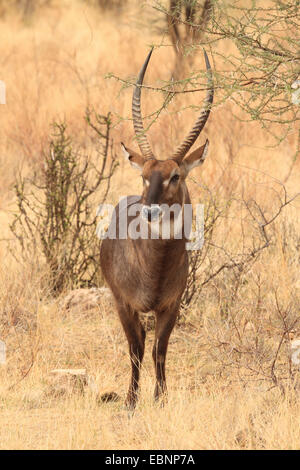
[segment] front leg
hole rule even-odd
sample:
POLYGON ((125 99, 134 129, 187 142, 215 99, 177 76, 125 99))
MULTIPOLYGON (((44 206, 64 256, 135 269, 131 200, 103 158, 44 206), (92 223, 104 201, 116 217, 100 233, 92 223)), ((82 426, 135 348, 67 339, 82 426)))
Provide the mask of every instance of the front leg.
POLYGON ((132 370, 131 379, 125 404, 130 410, 135 408, 138 396, 140 369, 144 354, 145 337, 146 335, 145 331, 139 319, 138 313, 128 308, 118 306, 118 311, 121 322, 128 341, 129 350, 132 370))
POLYGON ((154 363, 156 376, 156 384, 155 388, 154 395, 155 400, 158 400, 161 395, 167 392, 165 372, 165 364, 169 338, 172 331, 174 327, 179 310, 179 303, 175 307, 169 308, 162 311, 156 311, 156 321, 155 342, 153 348, 152 355, 154 363))

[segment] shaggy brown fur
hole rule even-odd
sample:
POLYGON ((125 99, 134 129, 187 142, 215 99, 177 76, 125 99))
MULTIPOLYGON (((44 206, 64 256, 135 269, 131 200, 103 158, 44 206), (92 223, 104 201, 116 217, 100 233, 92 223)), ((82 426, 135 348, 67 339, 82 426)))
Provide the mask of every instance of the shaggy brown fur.
MULTIPOLYGON (((139 318, 138 312, 144 312, 155 311, 156 320, 155 341, 152 354, 155 366, 156 377, 155 398, 157 399, 161 393, 166 391, 165 366, 165 361, 169 337, 173 328, 179 311, 180 301, 186 285, 188 270, 188 257, 185 248, 186 238, 172 239, 167 240, 159 239, 113 239, 107 238, 102 242, 101 253, 101 265, 104 276, 114 295, 120 319, 128 341, 132 367, 132 376, 126 402, 129 407, 135 407, 137 398, 140 367, 144 354, 145 332, 139 318)), ((185 165, 188 160, 187 156, 180 167, 176 162, 165 161, 145 162, 143 176, 145 182, 142 196, 129 196, 126 200, 126 210, 137 204, 166 204, 171 205, 176 202, 181 205, 190 203, 188 191, 184 180, 186 175, 185 165), (174 169, 178 172, 180 179, 165 186, 161 183, 167 180, 174 169)), ((119 227, 119 205, 115 208, 117 227, 117 234, 119 227)), ((128 224, 141 215, 139 211, 137 216, 128 216, 128 224)), ((199 161, 202 155, 201 150, 199 154, 199 161)))
MULTIPOLYGON (((119 235, 119 228, 123 223, 122 210, 127 216, 126 229, 136 222, 143 222, 149 234, 151 225, 160 210, 157 206, 164 204, 171 206, 176 203, 182 207, 186 204, 190 204, 190 198, 185 182, 185 178, 191 169, 202 164, 207 154, 208 142, 185 157, 206 123, 213 100, 213 84, 208 56, 204 53, 208 75, 208 91, 199 117, 194 126, 172 158, 165 160, 157 160, 152 152, 143 129, 140 101, 141 89, 145 72, 153 50, 151 50, 140 72, 134 92, 132 105, 133 121, 138 143, 143 155, 129 149, 122 144, 124 155, 134 168, 140 169, 145 187, 141 196, 130 196, 126 198, 123 208, 119 214, 121 203, 115 208, 115 216, 108 231, 108 237, 103 240, 100 255, 103 274, 114 295, 120 319, 128 341, 132 368, 131 380, 126 401, 129 408, 134 408, 137 400, 140 368, 144 353, 145 331, 139 319, 139 312, 154 311, 156 318, 155 340, 152 352, 156 375, 155 400, 166 391, 165 362, 169 338, 174 326, 179 310, 181 298, 185 288, 188 274, 188 256, 185 248, 186 238, 175 239, 174 233, 168 239, 164 239, 158 230, 158 239, 142 238, 134 239, 128 231, 126 239, 119 235), (113 231, 115 224, 117 237, 113 239, 109 236, 113 231)), ((183 227, 182 235, 189 232, 191 220, 188 227, 183 227)))

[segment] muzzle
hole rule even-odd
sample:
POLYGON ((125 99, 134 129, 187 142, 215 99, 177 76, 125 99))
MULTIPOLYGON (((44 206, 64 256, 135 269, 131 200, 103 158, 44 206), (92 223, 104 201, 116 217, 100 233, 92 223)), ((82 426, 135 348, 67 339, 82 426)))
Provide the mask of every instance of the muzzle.
POLYGON ((157 220, 158 220, 162 213, 162 208, 161 210, 160 206, 155 204, 150 206, 144 205, 142 208, 142 217, 149 222, 153 222, 157 220))

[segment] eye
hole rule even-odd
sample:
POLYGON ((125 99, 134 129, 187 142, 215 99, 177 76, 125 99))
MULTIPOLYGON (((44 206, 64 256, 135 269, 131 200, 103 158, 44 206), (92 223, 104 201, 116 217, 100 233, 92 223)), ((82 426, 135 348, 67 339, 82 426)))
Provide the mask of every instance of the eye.
POLYGON ((176 174, 171 178, 170 182, 173 183, 177 183, 180 177, 178 174, 176 174))

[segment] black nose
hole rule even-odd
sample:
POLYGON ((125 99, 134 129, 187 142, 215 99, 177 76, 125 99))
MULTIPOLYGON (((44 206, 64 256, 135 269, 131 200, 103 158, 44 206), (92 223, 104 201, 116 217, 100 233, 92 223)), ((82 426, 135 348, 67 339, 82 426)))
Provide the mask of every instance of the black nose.
POLYGON ((142 211, 142 217, 150 222, 157 220, 160 214, 161 214, 161 210, 159 206, 157 205, 154 205, 150 206, 143 206, 142 211))

